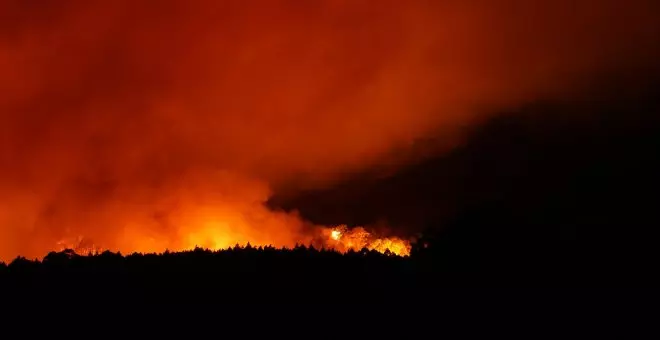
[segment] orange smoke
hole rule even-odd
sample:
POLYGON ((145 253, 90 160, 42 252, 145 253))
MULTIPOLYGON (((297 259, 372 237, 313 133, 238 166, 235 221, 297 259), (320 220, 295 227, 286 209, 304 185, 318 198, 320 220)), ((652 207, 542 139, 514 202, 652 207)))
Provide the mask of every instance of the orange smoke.
POLYGON ((656 61, 658 40, 656 1, 632 0, 620 9, 619 1, 526 1, 504 0, 463 1, 333 0, 321 1, 213 0, 140 2, 125 0, 109 1, 1 0, 0 5, 0 257, 39 256, 56 247, 60 240, 83 236, 106 248, 142 251, 185 248, 198 243, 202 246, 222 247, 244 242, 290 245, 315 237, 298 215, 268 210, 264 205, 272 191, 332 183, 346 174, 383 163, 391 150, 400 150, 437 131, 450 132, 488 110, 568 91, 609 69, 624 72, 656 61))

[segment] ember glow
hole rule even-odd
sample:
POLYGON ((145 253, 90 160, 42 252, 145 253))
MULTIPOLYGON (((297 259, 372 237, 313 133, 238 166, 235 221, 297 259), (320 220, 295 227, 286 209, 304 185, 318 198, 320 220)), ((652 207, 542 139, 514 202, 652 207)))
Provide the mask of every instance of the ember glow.
POLYGON ((342 235, 341 231, 337 230, 332 230, 330 235, 332 240, 338 241, 342 235))
POLYGON ((373 237, 360 229, 323 229, 324 221, 309 222, 295 212, 274 210, 266 204, 274 194, 331 185, 358 171, 386 166, 397 168, 407 165, 396 156, 422 140, 440 135, 450 145, 460 129, 491 109, 508 108, 549 94, 564 93, 606 70, 656 61, 658 1, 632 0, 622 6, 615 0, 469 1, 385 0, 371 1, 167 0, 152 2, 125 0, 104 1, 0 0, 0 261, 21 255, 35 258, 82 236, 103 249, 146 252, 207 247, 215 249, 246 243, 278 246, 304 245, 329 230, 327 240, 341 250, 366 248, 407 254, 406 241, 373 237))
POLYGON ((383 253, 387 253, 388 249, 390 253, 401 256, 406 256, 410 255, 411 245, 409 241, 397 237, 383 238, 379 238, 368 232, 362 227, 350 228, 344 225, 327 230, 323 230, 325 235, 329 235, 329 247, 337 250, 343 252, 350 250, 357 251, 364 249, 373 250, 383 253))
MULTIPOLYGON (((366 231, 363 227, 349 228, 343 225, 334 228, 326 227, 316 227, 313 237, 315 241, 309 245, 316 245, 322 248, 344 253, 348 251, 359 251, 365 249, 382 253, 400 256, 410 256, 411 242, 397 237, 379 238, 366 231)), ((214 250, 221 250, 236 246, 245 246, 249 244, 256 247, 263 246, 268 246, 272 244, 247 241, 229 237, 223 232, 226 228, 216 228, 212 227, 201 233, 195 233, 182 238, 188 241, 178 247, 166 249, 173 251, 184 251, 199 248, 214 250)), ((73 239, 59 241, 54 249, 58 251, 72 250, 81 255, 94 254, 113 249, 106 249, 95 244, 89 239, 80 236, 73 239)), ((145 240, 141 242, 149 243, 154 240, 145 240)), ((159 247, 150 247, 155 250, 159 247)))

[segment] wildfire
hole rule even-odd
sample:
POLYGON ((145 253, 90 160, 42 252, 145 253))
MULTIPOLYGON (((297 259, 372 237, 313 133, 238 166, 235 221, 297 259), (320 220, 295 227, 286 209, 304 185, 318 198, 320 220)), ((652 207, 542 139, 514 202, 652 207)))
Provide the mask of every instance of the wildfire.
POLYGON ((63 251, 69 249, 74 250, 78 254, 84 255, 98 253, 102 252, 104 249, 95 245, 94 243, 87 239, 81 236, 71 240, 64 239, 57 242, 57 251, 63 251))
POLYGON ((378 238, 361 227, 350 229, 347 226, 343 225, 330 229, 329 233, 331 241, 330 247, 341 252, 352 250, 356 251, 365 248, 369 250, 373 250, 384 253, 388 250, 392 254, 400 256, 410 256, 411 245, 409 241, 401 239, 397 237, 385 238, 378 238))
POLYGON ((341 238, 342 234, 341 231, 335 229, 331 231, 331 238, 336 241, 337 241, 341 238))
MULTIPOLYGON (((350 250, 357 251, 364 249, 373 250, 382 253, 386 253, 388 249, 391 254, 399 256, 409 256, 411 247, 410 242, 406 240, 395 237, 389 238, 377 238, 363 228, 359 227, 349 229, 347 225, 342 225, 332 228, 322 228, 318 229, 322 238, 322 246, 328 249, 332 249, 341 253, 345 253, 350 250)), ((57 242, 56 248, 59 252, 68 249, 74 250, 77 253, 83 255, 99 253, 105 250, 109 250, 94 244, 91 240, 79 236, 74 238, 61 240, 57 242)), ((215 250, 222 250, 236 244, 245 246, 248 242, 230 242, 230 239, 220 243, 215 242, 215 237, 205 238, 199 238, 201 235, 191 235, 191 239, 193 236, 200 242, 190 243, 184 246, 169 250, 180 251, 191 250, 196 247, 200 247, 215 250)), ((262 244, 259 242, 249 242, 254 246, 267 246, 271 244, 262 244)))

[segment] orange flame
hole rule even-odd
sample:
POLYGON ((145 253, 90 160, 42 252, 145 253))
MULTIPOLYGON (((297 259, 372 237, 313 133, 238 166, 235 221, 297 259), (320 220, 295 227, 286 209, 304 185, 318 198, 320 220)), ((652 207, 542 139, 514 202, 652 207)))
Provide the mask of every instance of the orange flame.
POLYGON ((56 251, 63 251, 69 249, 74 251, 78 254, 83 255, 93 254, 102 252, 104 249, 97 246, 89 240, 79 235, 75 240, 70 240, 64 239, 57 242, 56 251))
MULTIPOLYGON (((400 256, 410 256, 411 245, 409 241, 397 237, 385 238, 377 238, 360 226, 350 230, 346 224, 332 228, 325 227, 317 229, 322 238, 322 247, 344 253, 350 250, 357 251, 364 249, 385 253, 400 256)), ((235 245, 245 246, 248 242, 254 246, 272 246, 270 242, 257 242, 235 238, 228 234, 223 235, 221 229, 208 228, 196 233, 190 233, 181 246, 167 250, 180 251, 192 250, 197 247, 212 250, 220 250, 229 248, 235 245)), ((64 239, 57 242, 56 251, 62 251, 69 248, 79 254, 84 255, 98 253, 109 249, 96 245, 90 240, 82 236, 71 239, 64 239)), ((161 252, 167 249, 153 249, 143 252, 161 252)), ((147 243, 154 240, 144 239, 137 243, 147 243)), ((129 253, 141 251, 137 248, 128 251, 129 253)))
MULTIPOLYGON (((362 227, 357 227, 350 230, 347 225, 342 225, 329 230, 329 234, 330 247, 341 252, 345 252, 351 250, 358 251, 364 248, 377 251, 385 254, 388 250, 392 254, 400 256, 410 256, 411 245, 409 241, 397 237, 385 238, 378 238, 368 232, 362 227)), ((324 233, 328 233, 327 229, 324 233)))

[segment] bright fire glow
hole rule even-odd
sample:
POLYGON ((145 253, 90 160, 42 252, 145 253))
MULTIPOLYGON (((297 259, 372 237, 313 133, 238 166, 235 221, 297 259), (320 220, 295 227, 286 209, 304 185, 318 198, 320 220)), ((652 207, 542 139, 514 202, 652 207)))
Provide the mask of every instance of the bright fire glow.
POLYGON ((369 250, 373 250, 384 253, 388 250, 393 254, 401 256, 406 256, 410 255, 411 245, 409 241, 397 237, 383 238, 379 238, 368 232, 362 227, 358 227, 350 229, 347 226, 343 225, 330 230, 331 248, 335 249, 341 252, 345 252, 349 250, 359 251, 365 248, 369 250))
MULTIPOLYGON (((396 237, 388 238, 377 238, 361 227, 351 228, 344 225, 333 228, 316 228, 320 238, 321 247, 344 253, 350 250, 357 251, 364 249, 385 253, 389 249, 390 253, 399 256, 409 256, 411 247, 410 242, 396 237)), ((268 242, 256 242, 238 237, 233 238, 229 235, 222 235, 222 228, 215 228, 211 227, 196 233, 190 233, 181 246, 167 249, 173 251, 180 251, 191 250, 197 247, 213 250, 226 249, 236 245, 245 246, 248 242, 253 246, 268 246, 273 244, 268 242)), ((99 253, 105 250, 113 250, 97 246, 88 239, 79 236, 69 240, 60 240, 57 244, 55 250, 60 251, 71 249, 77 253, 83 255, 99 253)), ((166 249, 153 249, 146 250, 143 246, 143 250, 134 249, 127 252, 161 252, 166 249)), ((146 239, 141 241, 145 244, 154 241, 146 239)))

